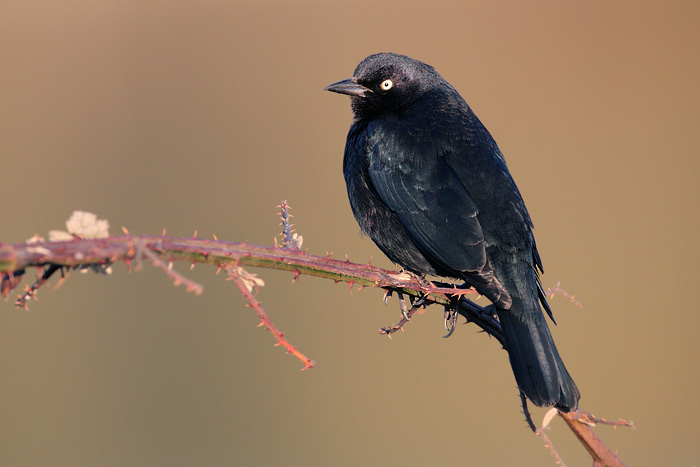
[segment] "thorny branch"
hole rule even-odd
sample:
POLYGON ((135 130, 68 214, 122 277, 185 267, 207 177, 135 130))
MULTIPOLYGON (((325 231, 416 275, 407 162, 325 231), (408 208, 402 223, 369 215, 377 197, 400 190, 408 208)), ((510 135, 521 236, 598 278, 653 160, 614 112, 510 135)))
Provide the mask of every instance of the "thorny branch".
POLYGON ((269 318, 263 309, 259 301, 253 296, 252 291, 257 288, 261 281, 251 274, 246 271, 242 268, 237 266, 229 266, 225 268, 229 277, 238 287, 244 296, 248 300, 249 306, 254 309, 261 319, 260 326, 264 326, 276 337, 278 341, 277 345, 280 345, 286 348, 287 352, 292 354, 304 363, 304 370, 315 366, 315 362, 300 352, 285 339, 282 332, 278 330, 269 318))
MULTIPOLYGON (((184 284, 189 291, 201 294, 204 288, 171 268, 174 261, 211 264, 225 270, 261 319, 260 326, 265 326, 277 339, 277 343, 304 363, 304 370, 316 364, 292 346, 270 320, 253 293, 264 282, 245 270, 243 265, 291 271, 296 279, 301 274, 331 279, 361 288, 369 286, 386 289, 385 301, 392 293, 398 294, 402 308, 402 318, 396 326, 381 329, 380 333, 390 335, 403 327, 415 313, 432 304, 440 304, 451 313, 458 313, 506 346, 493 306, 482 307, 463 296, 477 292, 467 288, 459 288, 453 284, 432 283, 413 275, 350 262, 332 259, 330 253, 324 257, 309 254, 301 249, 303 238, 292 231, 288 204, 284 201, 280 203, 283 241, 281 246, 268 247, 246 244, 198 238, 196 231, 192 238, 178 238, 163 236, 132 235, 124 228, 124 236, 111 236, 107 231, 108 223, 91 214, 76 211, 67 223, 68 232, 52 231, 48 242, 37 236, 22 244, 0 244, 0 291, 5 297, 20 284, 27 268, 34 267, 40 269, 36 280, 15 303, 25 309, 29 300, 36 299, 37 290, 57 271, 61 274, 60 284, 69 270, 110 273, 112 264, 122 260, 130 270, 133 261, 139 269, 144 256, 169 276, 176 285, 184 284), (405 304, 404 296, 409 298, 411 309, 405 304)), ((628 421, 609 422, 582 411, 562 413, 552 409, 545 417, 544 426, 536 430, 523 399, 523 406, 527 421, 536 433, 544 439, 558 463, 564 465, 544 433, 548 423, 558 413, 592 456, 595 467, 621 467, 622 463, 591 429, 596 423, 635 427, 628 421)), ((562 294, 579 306, 581 305, 557 285, 545 292, 549 295, 562 294)), ((457 314, 450 314, 451 321, 457 314)))
POLYGON ((622 426, 636 429, 633 422, 625 420, 611 421, 596 417, 592 414, 581 410, 577 410, 579 411, 568 413, 557 412, 565 421, 569 427, 588 451, 593 459, 593 467, 624 467, 622 461, 599 438, 592 429, 596 424, 602 424, 615 427, 622 426))

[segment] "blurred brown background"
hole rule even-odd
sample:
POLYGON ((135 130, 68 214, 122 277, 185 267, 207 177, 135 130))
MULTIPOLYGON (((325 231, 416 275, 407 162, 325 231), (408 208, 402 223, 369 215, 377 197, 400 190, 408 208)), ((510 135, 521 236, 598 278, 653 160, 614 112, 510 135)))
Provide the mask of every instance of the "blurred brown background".
MULTIPOLYGON (((699 465, 700 310, 697 303, 700 121, 699 3, 695 2, 412 2, 28 1, 4 0, 0 6, 0 152, 3 204, 0 241, 15 242, 61 227, 74 209, 89 210, 111 220, 114 235, 122 224, 135 233, 207 236, 270 245, 278 232, 277 202, 288 199, 308 251, 392 266, 359 230, 349 210, 341 169, 343 145, 351 117, 348 99, 322 91, 325 85, 350 76, 357 63, 369 53, 394 50, 429 62, 462 93, 499 143, 530 209, 546 270, 545 287, 559 281, 585 305, 580 310, 561 297, 554 298, 557 343, 583 394, 581 407, 603 417, 634 419, 638 431, 600 427, 597 432, 630 466, 699 465)), ((379 290, 348 291, 348 286, 307 277, 292 285, 292 274, 257 270, 267 283, 258 296, 275 322, 300 349, 318 362, 317 368, 300 373, 301 364, 278 348, 236 290, 210 267, 178 268, 206 286, 204 296, 189 295, 150 265, 132 275, 119 263, 112 277, 74 274, 56 293, 44 289, 28 313, 0 303, 0 465, 341 465, 555 465, 542 442, 526 429, 505 351, 470 324, 445 340, 440 309, 431 309, 391 341, 375 332, 400 317, 396 300, 384 307, 379 290)), ((559 419, 549 434, 569 466, 590 465, 588 456, 559 419)))

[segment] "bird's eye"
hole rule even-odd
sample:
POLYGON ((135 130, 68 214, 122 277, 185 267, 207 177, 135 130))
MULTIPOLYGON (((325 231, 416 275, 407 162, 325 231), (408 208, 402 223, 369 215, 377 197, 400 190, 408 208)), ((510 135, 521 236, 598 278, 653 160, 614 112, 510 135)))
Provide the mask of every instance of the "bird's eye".
POLYGON ((380 85, 380 86, 383 91, 387 91, 391 89, 394 85, 393 81, 390 79, 385 79, 380 85))

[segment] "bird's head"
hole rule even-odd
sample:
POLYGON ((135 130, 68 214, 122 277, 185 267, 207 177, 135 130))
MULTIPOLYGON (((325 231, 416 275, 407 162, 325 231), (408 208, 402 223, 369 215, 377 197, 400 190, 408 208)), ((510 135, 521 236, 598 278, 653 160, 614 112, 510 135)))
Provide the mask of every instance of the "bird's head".
POLYGON ((357 120, 365 119, 388 113, 400 113, 427 91, 437 88, 443 80, 432 67, 422 62, 403 55, 391 53, 379 53, 365 58, 357 67, 352 77, 327 86, 325 90, 351 96, 352 107, 357 120))

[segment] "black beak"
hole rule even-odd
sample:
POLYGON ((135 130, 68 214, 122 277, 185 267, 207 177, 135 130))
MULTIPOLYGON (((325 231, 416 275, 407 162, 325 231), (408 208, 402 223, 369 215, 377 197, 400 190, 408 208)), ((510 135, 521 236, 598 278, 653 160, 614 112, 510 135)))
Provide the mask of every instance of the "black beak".
POLYGON ((365 97, 367 93, 372 93, 371 89, 357 83, 354 78, 350 78, 335 83, 328 86, 323 89, 325 90, 351 96, 365 97))

